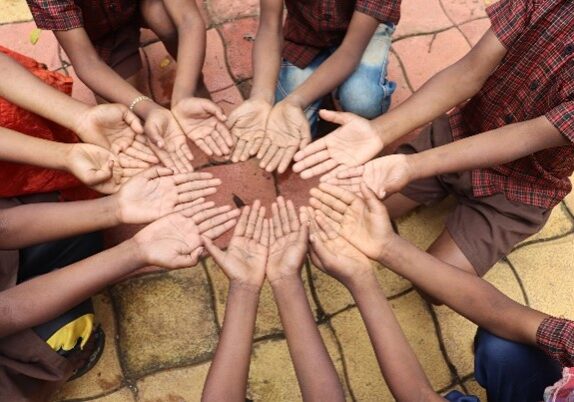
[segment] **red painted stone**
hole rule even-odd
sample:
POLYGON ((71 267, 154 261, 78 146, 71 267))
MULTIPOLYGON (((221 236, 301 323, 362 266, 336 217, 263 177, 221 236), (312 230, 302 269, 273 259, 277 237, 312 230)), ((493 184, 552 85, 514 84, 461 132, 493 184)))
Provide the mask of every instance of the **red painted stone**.
POLYGON ((234 83, 227 68, 225 57, 225 53, 222 40, 217 30, 215 29, 209 29, 207 32, 207 41, 205 63, 203 68, 204 80, 206 87, 210 92, 214 92, 231 87, 234 83))
MULTIPOLYGON (((211 172, 214 176, 221 179, 222 183, 218 188, 218 192, 207 199, 212 200, 219 206, 226 205, 236 206, 234 199, 244 205, 251 205, 255 200, 259 199, 264 206, 269 210, 271 203, 275 200, 276 196, 275 184, 273 176, 258 167, 258 160, 252 159, 245 162, 209 167, 202 170, 203 171, 211 172)), ((219 239, 215 242, 221 247, 225 247, 228 243, 231 236, 231 231, 219 239)), ((267 216, 271 216, 268 211, 267 216)))
POLYGON ((234 85, 229 88, 216 92, 211 93, 211 97, 213 101, 219 105, 224 111, 228 116, 231 111, 237 107, 243 102, 243 98, 240 92, 237 87, 234 85))
POLYGON ((296 207, 307 206, 309 205, 309 193, 310 189, 317 186, 319 182, 319 177, 315 177, 310 179, 305 180, 300 177, 299 174, 295 173, 289 168, 285 173, 277 177, 277 185, 279 190, 279 194, 288 199, 292 200, 296 207))
POLYGON ((459 24, 478 18, 486 17, 486 14, 484 4, 484 0, 441 0, 447 15, 457 24, 459 24))
POLYGON ((259 11, 259 0, 210 0, 210 14, 213 22, 218 23, 246 16, 250 16, 257 15, 259 11))
POLYGON ((0 25, 0 45, 32 58, 46 65, 49 70, 57 70, 63 66, 58 53, 58 43, 55 37, 51 31, 41 31, 39 38, 36 44, 32 44, 30 36, 32 32, 37 28, 35 22, 20 23, 0 25))
POLYGON ((403 0, 401 10, 401 18, 394 35, 395 39, 409 35, 432 32, 447 28, 453 25, 443 11, 440 4, 439 0, 403 0))
POLYGON ((397 57, 391 52, 389 56, 388 73, 388 78, 396 83, 397 87, 395 91, 392 96, 391 108, 394 108, 398 106, 412 94, 397 57))
POLYGON ((480 39, 486 31, 490 28, 491 24, 489 18, 484 18, 482 19, 478 19, 465 24, 459 26, 459 27, 465 36, 470 42, 474 46, 480 39))
POLYGON ((149 68, 150 77, 149 82, 153 99, 158 103, 164 106, 169 106, 176 73, 176 64, 173 58, 167 52, 161 42, 157 42, 143 48, 142 50, 145 54, 149 68))
POLYGON ((432 34, 408 38, 395 42, 393 46, 405 68, 407 76, 414 90, 420 88, 428 79, 441 70, 457 61, 468 52, 470 48, 464 37, 455 27, 446 31, 433 35, 432 34))
POLYGON ((247 18, 226 23, 219 28, 224 40, 227 53, 227 62, 230 68, 232 76, 237 80, 244 80, 253 77, 252 62, 252 52, 253 44, 257 30, 258 22, 258 18, 247 18))

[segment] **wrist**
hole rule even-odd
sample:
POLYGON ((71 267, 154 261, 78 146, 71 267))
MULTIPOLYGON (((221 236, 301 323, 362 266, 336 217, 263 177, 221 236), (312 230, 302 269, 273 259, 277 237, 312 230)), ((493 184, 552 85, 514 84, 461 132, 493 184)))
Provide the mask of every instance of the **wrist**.
POLYGON ((298 272, 293 274, 285 275, 284 274, 272 279, 268 279, 269 283, 274 291, 295 286, 303 285, 301 274, 298 272))
POLYGON ((54 156, 54 169, 62 170, 74 175, 73 161, 78 150, 77 144, 54 143, 54 152, 50 153, 54 156))
POLYGON ((269 105, 273 105, 275 100, 275 96, 274 92, 271 91, 257 90, 254 88, 251 92, 249 99, 249 100, 258 101, 263 101, 269 105))
POLYGON ((295 106, 303 110, 308 106, 308 103, 300 96, 296 93, 294 92, 285 97, 281 102, 295 106))
POLYGON ((378 281, 374 270, 372 269, 368 271, 365 271, 358 275, 355 275, 348 280, 344 284, 349 290, 355 299, 355 295, 362 293, 366 289, 374 285, 378 287, 378 281))
POLYGON ((428 168, 428 164, 424 163, 424 152, 420 153, 417 153, 406 155, 405 156, 406 165, 408 174, 408 179, 409 183, 413 181, 421 179, 428 176, 425 173, 425 168, 428 168))
POLYGON ((137 233, 135 236, 120 243, 119 247, 121 247, 125 253, 126 256, 129 256, 129 260, 133 262, 134 270, 139 268, 150 264, 145 251, 145 244, 138 241, 137 238, 137 233))
POLYGON ((163 107, 156 103, 150 98, 146 98, 136 103, 131 109, 136 115, 144 120, 146 120, 151 112, 159 109, 163 109, 163 107))
POLYGON ((124 223, 126 223, 123 216, 121 198, 120 199, 121 188, 118 192, 103 198, 107 201, 104 209, 104 213, 109 217, 114 226, 124 223))
POLYGON ((234 279, 230 281, 228 293, 230 294, 250 296, 255 296, 258 298, 262 287, 262 283, 251 283, 246 281, 236 280, 234 279))
POLYGON ((381 251, 376 259, 376 261, 384 265, 393 265, 389 263, 394 259, 393 258, 397 251, 400 247, 400 243, 403 239, 397 234, 393 232, 387 241, 381 249, 381 251))

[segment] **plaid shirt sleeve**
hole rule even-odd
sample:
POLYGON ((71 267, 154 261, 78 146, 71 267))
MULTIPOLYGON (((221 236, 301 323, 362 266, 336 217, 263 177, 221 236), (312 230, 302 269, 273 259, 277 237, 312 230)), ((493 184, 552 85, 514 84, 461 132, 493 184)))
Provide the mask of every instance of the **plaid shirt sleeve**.
POLYGON ((503 45, 508 49, 524 30, 528 24, 529 18, 532 14, 533 8, 533 0, 501 0, 488 7, 486 11, 491 21, 491 29, 503 45))
POLYGON ((391 22, 395 24, 398 24, 400 17, 400 12, 401 0, 356 0, 355 11, 357 11, 370 16, 376 19, 380 22, 391 22))
POLYGON ((68 30, 81 27, 84 25, 81 9, 77 6, 73 0, 27 0, 31 12, 38 28, 48 30, 68 30))
POLYGON ((574 101, 567 101, 554 108, 545 114, 545 117, 571 142, 574 143, 574 101))
POLYGON ((563 367, 570 367, 574 366, 574 322, 563 318, 547 317, 541 324, 537 331, 536 338, 538 346, 550 356, 560 362, 563 367))

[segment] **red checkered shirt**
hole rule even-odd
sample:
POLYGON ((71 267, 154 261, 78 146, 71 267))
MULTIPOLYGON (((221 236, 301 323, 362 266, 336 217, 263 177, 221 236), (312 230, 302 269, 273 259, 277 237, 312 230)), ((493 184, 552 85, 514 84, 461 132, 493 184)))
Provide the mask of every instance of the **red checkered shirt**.
MULTIPOLYGON (((492 24, 491 28, 508 51, 498 68, 489 78, 479 93, 463 106, 452 113, 450 121, 453 136, 455 140, 498 128, 507 124, 525 121, 544 115, 567 139, 574 143, 574 1, 570 0, 502 0, 486 9, 492 24)), ((544 150, 498 167, 484 169, 477 169, 472 172, 473 195, 479 197, 502 193, 510 200, 543 208, 551 208, 561 201, 571 190, 571 184, 568 178, 574 171, 574 144, 544 150)))
POLYGON ((283 57, 290 62, 300 68, 305 68, 323 49, 339 45, 342 41, 345 35, 353 13, 357 11, 373 17, 381 22, 389 22, 397 24, 399 20, 401 0, 358 0, 354 1, 334 0, 285 0, 286 7, 288 12, 284 27, 285 44, 283 51, 283 57))
MULTIPOLYGON (((83 27, 92 41, 96 42, 110 33, 134 21, 139 17, 137 0, 26 0, 38 28, 53 31, 68 30, 83 27)), ((108 53, 106 49, 101 49, 94 43, 100 54, 104 57, 108 53)))
POLYGON ((560 318, 548 317, 542 322, 537 331, 536 338, 538 346, 543 350, 551 357, 558 361, 564 367, 574 367, 574 322, 570 320, 560 318))

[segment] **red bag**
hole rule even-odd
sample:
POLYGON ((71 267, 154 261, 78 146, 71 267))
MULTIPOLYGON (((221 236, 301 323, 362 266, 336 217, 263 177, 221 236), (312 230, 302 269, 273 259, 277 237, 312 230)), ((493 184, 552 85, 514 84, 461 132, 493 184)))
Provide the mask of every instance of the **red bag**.
MULTIPOLYGON (((72 175, 62 171, 52 170, 23 164, 0 161, 0 198, 19 196, 27 194, 60 191, 63 199, 71 200, 94 198, 100 195, 86 187, 72 175)), ((42 117, 21 108, 0 97, 0 126, 42 139, 67 143, 78 143, 79 139, 76 134, 42 117)), ((46 66, 32 59, 0 46, 0 51, 15 60, 45 83, 68 95, 71 95, 73 82, 72 78, 56 72, 49 71, 46 66)))

